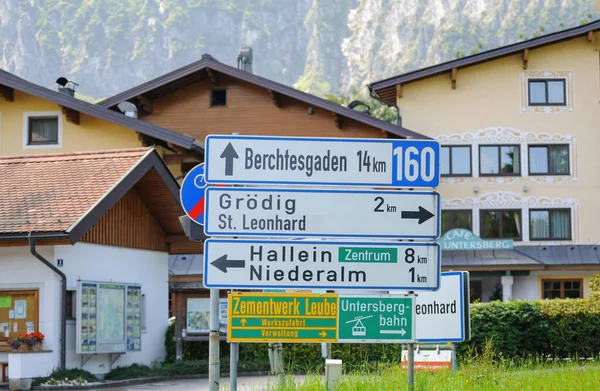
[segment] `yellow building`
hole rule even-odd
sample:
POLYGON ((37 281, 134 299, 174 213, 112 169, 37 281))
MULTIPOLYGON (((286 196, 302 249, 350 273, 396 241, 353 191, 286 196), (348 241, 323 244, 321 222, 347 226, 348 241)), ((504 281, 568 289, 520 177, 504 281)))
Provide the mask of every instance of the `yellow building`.
POLYGON ((470 270, 472 297, 484 301, 499 297, 525 298, 588 297, 590 276, 600 270, 600 231, 599 227, 600 171, 600 20, 591 23, 378 81, 369 86, 372 93, 388 104, 399 106, 404 124, 440 141, 442 146, 441 163, 442 226, 444 232, 459 228, 470 230, 474 236, 470 241, 456 237, 457 230, 444 239, 443 269, 470 270), (513 239, 514 249, 486 249, 479 240, 513 239))

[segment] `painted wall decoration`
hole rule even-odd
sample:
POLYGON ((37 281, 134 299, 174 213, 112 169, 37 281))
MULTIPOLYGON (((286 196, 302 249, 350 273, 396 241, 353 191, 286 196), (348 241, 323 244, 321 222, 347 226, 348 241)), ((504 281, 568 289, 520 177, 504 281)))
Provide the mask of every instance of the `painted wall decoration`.
POLYGON ((530 70, 521 72, 521 113, 540 114, 557 114, 574 112, 573 76, 573 71, 541 71, 530 70), (566 105, 558 106, 529 106, 528 101, 528 80, 532 78, 555 79, 566 79, 566 105))
POLYGON ((435 138, 443 145, 471 145, 471 157, 472 177, 441 177, 441 184, 463 184, 472 183, 501 184, 516 184, 529 182, 540 183, 551 183, 558 184, 568 182, 574 182, 578 180, 579 167, 578 160, 578 141, 576 136, 569 134, 523 132, 515 128, 497 126, 481 129, 476 132, 468 132, 440 135, 435 138), (479 177, 479 146, 491 144, 520 144, 521 170, 522 176, 479 177), (529 175, 529 159, 528 146, 536 144, 560 144, 569 146, 569 153, 570 175, 529 175))
POLYGON ((524 227, 522 234, 522 241, 515 242, 515 245, 561 245, 579 242, 580 203, 578 200, 570 198, 566 199, 543 197, 527 196, 512 192, 502 191, 485 193, 477 196, 472 196, 461 198, 446 199, 442 198, 441 207, 442 210, 454 209, 468 209, 472 210, 473 233, 478 236, 480 235, 480 210, 485 209, 522 209, 522 227, 524 227), (571 209, 571 218, 572 240, 568 241, 530 241, 529 236, 529 209, 535 209, 537 208, 564 208, 571 209))

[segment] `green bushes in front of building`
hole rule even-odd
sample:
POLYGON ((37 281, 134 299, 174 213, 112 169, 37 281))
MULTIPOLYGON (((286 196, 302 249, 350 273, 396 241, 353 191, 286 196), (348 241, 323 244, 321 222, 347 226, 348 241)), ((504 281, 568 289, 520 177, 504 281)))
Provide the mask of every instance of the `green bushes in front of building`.
MULTIPOLYGON (((550 358, 581 358, 598 357, 600 353, 600 299, 593 294, 591 299, 542 300, 538 301, 515 300, 506 302, 496 301, 488 303, 471 304, 471 340, 457 344, 458 359, 482 353, 486 344, 493 346, 495 354, 506 359, 517 358, 545 359, 550 358)), ((358 368, 375 367, 381 364, 400 362, 402 345, 398 344, 332 344, 332 358, 342 359, 346 366, 358 368)), ((288 370, 303 372, 320 368, 325 361, 321 358, 321 344, 284 344, 283 351, 288 370)), ((241 344, 240 346, 240 363, 261 363, 268 368, 268 344, 241 344)), ((185 342, 184 347, 184 360, 200 360, 208 358, 208 342, 185 342)), ((175 361, 174 324, 166 332, 167 362, 175 361)), ((229 348, 227 343, 221 342, 221 363, 228 356, 229 348)))

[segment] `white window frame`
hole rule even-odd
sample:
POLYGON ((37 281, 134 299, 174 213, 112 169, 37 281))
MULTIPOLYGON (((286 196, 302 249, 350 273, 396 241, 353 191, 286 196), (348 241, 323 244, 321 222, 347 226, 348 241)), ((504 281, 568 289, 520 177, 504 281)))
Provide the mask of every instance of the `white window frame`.
POLYGON ((63 126, 62 111, 40 111, 36 112, 23 112, 23 149, 34 149, 57 148, 62 148, 62 140, 63 126), (58 127, 57 144, 47 144, 31 145, 27 142, 29 142, 29 119, 37 117, 52 117, 54 116, 58 118, 58 127))

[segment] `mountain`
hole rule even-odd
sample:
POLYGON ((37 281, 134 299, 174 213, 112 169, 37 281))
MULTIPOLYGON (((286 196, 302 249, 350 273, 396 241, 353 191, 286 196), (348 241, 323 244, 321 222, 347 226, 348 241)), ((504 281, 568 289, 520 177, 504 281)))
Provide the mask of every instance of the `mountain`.
POLYGON ((367 83, 414 69, 599 19, 600 15, 590 0, 179 0, 0 0, 0 67, 38 84, 54 88, 54 81, 60 76, 77 81, 80 97, 98 99, 110 96, 199 59, 203 53, 208 53, 220 61, 235 66, 240 47, 252 46, 254 54, 253 70, 257 74, 320 95, 346 93, 367 83))

